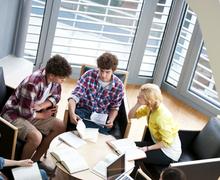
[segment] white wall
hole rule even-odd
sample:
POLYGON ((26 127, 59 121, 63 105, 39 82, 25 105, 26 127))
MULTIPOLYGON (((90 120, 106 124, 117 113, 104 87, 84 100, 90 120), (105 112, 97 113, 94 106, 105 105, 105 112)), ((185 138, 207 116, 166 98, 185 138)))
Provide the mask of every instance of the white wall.
POLYGON ((200 1, 194 0, 187 0, 189 4, 193 11, 197 14, 199 22, 207 50, 210 61, 211 68, 213 72, 217 90, 220 97, 220 19, 220 0, 198 0, 200 1))

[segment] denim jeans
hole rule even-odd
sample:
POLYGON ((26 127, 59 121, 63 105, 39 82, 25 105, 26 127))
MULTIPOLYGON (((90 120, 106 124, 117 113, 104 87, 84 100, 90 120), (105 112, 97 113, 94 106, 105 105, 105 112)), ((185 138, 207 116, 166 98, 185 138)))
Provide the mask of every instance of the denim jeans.
POLYGON ((45 171, 46 170, 40 169, 40 173, 42 178, 42 180, 48 180, 48 177, 45 171))
POLYGON ((76 108, 75 113, 79 116, 80 116, 81 119, 83 119, 83 121, 85 124, 87 128, 98 128, 100 133, 105 134, 107 134, 108 135, 110 130, 112 129, 104 127, 103 127, 89 120, 92 112, 86 109, 82 108, 76 108))

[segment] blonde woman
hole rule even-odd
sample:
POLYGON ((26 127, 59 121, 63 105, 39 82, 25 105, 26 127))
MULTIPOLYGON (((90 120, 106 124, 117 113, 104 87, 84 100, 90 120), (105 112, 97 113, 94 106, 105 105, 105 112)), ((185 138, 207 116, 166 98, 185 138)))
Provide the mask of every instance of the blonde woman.
MULTIPOLYGON (((178 125, 174 120, 172 115, 170 112, 162 102, 163 99, 160 88, 154 84, 149 83, 141 86, 139 93, 137 97, 137 101, 133 108, 132 108, 128 114, 129 118, 139 118, 146 115, 149 130, 150 134, 149 140, 141 142, 136 142, 137 146, 139 146, 146 153, 147 157, 141 161, 148 164, 168 165, 172 162, 178 161, 182 152, 181 147, 181 143, 178 134, 178 125)), ((135 175, 137 167, 135 167, 133 172, 135 175)), ((140 161, 135 161, 138 166, 140 161)))

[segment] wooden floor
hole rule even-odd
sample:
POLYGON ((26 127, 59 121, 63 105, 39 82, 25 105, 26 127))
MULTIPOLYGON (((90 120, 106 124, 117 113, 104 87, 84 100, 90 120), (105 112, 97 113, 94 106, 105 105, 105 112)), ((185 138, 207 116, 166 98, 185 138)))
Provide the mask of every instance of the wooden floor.
MULTIPOLYGON (((175 119, 175 120, 179 122, 181 130, 182 129, 202 129, 206 123, 208 119, 208 117, 192 108, 187 105, 166 92, 163 92, 164 102, 165 105, 169 108, 175 119)), ((68 79, 62 86, 62 97, 59 106, 57 117, 61 119, 63 119, 63 117, 64 111, 67 106, 67 100, 70 95, 71 91, 75 86, 76 85, 76 81, 71 79, 68 79)), ((134 119, 132 120, 132 124, 131 129, 129 135, 129 137, 135 140, 140 140, 142 135, 142 132, 144 129, 146 119, 144 118, 138 120, 134 119)), ((136 99, 139 89, 140 85, 127 85, 126 90, 127 97, 128 101, 128 105, 130 108, 136 103, 136 99)))

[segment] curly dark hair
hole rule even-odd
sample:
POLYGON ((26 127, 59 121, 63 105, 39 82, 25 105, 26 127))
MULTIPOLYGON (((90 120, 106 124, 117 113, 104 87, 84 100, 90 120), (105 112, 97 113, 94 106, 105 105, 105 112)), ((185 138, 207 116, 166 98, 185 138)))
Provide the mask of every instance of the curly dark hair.
POLYGON ((46 74, 52 74, 56 76, 63 77, 67 77, 71 75, 72 71, 72 69, 70 65, 67 60, 63 57, 59 55, 55 55, 49 59, 47 63, 45 68, 46 72, 46 74))
POLYGON ((98 68, 103 69, 112 69, 114 71, 116 70, 118 63, 118 58, 114 55, 110 53, 106 52, 107 53, 104 53, 100 56, 97 58, 97 64, 98 68))
POLYGON ((177 168, 169 167, 167 168, 162 171, 162 176, 161 174, 162 178, 160 179, 165 180, 185 180, 187 179, 186 176, 183 171, 177 168))

